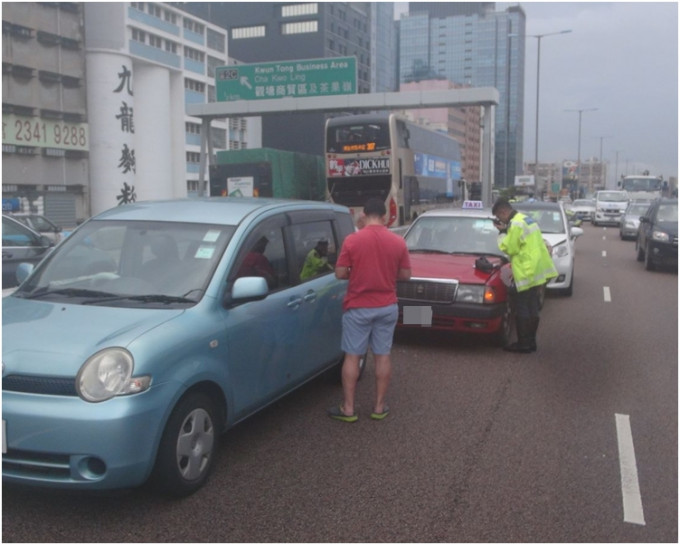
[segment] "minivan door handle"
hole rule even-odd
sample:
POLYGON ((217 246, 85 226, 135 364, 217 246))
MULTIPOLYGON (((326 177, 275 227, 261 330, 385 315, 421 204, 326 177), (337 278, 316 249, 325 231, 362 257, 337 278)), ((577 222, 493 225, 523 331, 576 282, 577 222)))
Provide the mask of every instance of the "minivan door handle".
POLYGON ((302 305, 303 301, 302 297, 294 296, 288 301, 287 306, 289 308, 296 310, 302 305))
POLYGON ((311 290, 307 292, 303 298, 305 302, 313 302, 315 301, 317 297, 317 293, 315 291, 311 290))

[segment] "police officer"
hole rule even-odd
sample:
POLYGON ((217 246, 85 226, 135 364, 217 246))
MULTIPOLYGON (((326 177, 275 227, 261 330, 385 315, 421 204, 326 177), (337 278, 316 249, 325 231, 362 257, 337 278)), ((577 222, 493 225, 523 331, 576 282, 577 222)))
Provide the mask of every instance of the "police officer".
POLYGON ((539 325, 540 297, 539 291, 545 283, 558 275, 543 239, 537 223, 531 218, 515 210, 506 199, 500 198, 493 204, 492 212, 497 219, 493 221, 499 232, 498 246, 500 250, 510 257, 514 281, 514 286, 509 290, 515 307, 516 326, 518 341, 503 348, 507 351, 525 353, 536 351, 536 333, 539 325))

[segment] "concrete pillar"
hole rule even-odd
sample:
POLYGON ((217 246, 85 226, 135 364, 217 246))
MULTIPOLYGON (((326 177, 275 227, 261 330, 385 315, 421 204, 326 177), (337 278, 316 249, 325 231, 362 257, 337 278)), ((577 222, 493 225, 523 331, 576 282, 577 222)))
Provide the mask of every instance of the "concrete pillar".
POLYGON ((135 100, 133 82, 133 64, 129 56, 115 52, 94 50, 86 53, 88 114, 90 137, 89 161, 90 167, 90 210, 93 215, 113 207, 135 200, 136 168, 135 141, 135 100))
POLYGON ((172 169, 172 116, 183 116, 183 112, 173 112, 171 108, 169 70, 162 67, 139 63, 135 63, 135 122, 139 129, 136 133, 135 148, 137 159, 136 195, 138 201, 174 198, 172 169))

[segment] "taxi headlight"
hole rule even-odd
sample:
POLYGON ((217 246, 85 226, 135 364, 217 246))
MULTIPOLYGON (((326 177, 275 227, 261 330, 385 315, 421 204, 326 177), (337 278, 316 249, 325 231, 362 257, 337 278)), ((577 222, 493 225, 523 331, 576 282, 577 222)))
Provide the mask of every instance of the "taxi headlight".
POLYGON ((485 287, 482 285, 475 285, 459 284, 456 295, 456 301, 460 303, 473 303, 482 304, 484 301, 484 297, 485 287))
POLYGON ((661 242, 669 242, 670 239, 668 233, 662 231, 654 230, 652 234, 652 236, 653 240, 661 242))
POLYGON ((132 377, 134 362, 132 355, 126 350, 122 348, 108 348, 91 356, 82 366, 76 378, 76 390, 81 398, 89 402, 101 402, 112 398, 116 396, 141 392, 148 388, 150 381, 150 377, 132 377))

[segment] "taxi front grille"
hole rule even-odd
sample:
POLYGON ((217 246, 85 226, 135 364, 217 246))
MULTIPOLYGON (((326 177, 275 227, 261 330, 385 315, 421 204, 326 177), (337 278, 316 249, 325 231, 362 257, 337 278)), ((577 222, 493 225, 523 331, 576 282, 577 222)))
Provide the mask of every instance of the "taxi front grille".
POLYGON ((454 301, 458 284, 456 281, 440 281, 428 279, 412 278, 410 281, 397 282, 397 295, 400 301, 413 301, 433 303, 451 303, 454 301))

